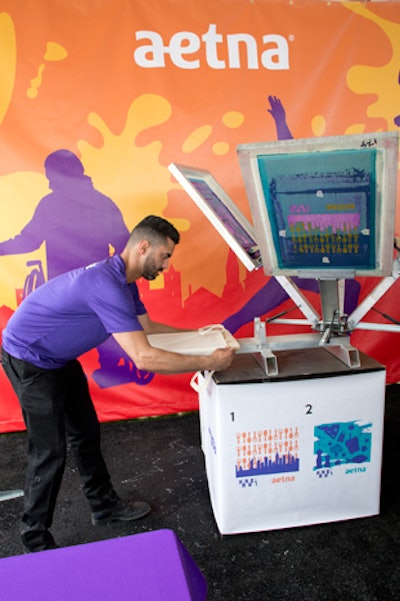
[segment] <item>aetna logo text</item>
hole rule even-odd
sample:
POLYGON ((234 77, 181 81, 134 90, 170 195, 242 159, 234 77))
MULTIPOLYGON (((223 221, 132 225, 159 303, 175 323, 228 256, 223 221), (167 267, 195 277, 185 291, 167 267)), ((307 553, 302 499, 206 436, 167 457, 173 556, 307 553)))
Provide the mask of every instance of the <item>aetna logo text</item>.
POLYGON ((269 70, 289 70, 289 48, 287 38, 277 34, 262 35, 262 41, 258 41, 253 35, 246 33, 238 33, 225 35, 218 33, 216 24, 210 24, 208 30, 200 37, 193 32, 183 31, 174 33, 167 44, 158 32, 144 30, 136 32, 136 41, 141 42, 135 50, 133 56, 135 63, 141 68, 165 68, 168 56, 170 62, 178 68, 183 69, 201 69, 203 59, 210 69, 243 69, 256 70, 262 68, 269 70))

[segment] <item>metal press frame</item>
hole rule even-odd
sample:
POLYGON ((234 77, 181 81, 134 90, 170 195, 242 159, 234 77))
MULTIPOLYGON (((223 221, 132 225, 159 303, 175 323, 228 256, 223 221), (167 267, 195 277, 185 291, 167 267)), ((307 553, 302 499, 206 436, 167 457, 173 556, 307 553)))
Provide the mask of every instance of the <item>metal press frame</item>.
POLYGON ((344 286, 345 280, 342 278, 318 279, 321 299, 321 317, 314 309, 291 278, 286 276, 274 276, 305 317, 302 319, 291 319, 278 316, 265 321, 258 317, 254 318, 254 336, 250 338, 243 338, 238 340, 240 346, 239 353, 251 353, 268 376, 277 375, 279 371, 277 357, 273 351, 283 350, 322 347, 350 368, 360 368, 359 350, 350 344, 350 334, 358 329, 393 332, 400 333, 400 325, 362 322, 363 318, 398 279, 400 270, 399 249, 393 262, 392 275, 383 278, 353 312, 349 316, 343 313, 344 299, 344 286), (267 336, 267 324, 272 321, 276 324, 289 325, 309 325, 316 333, 293 335, 267 336))

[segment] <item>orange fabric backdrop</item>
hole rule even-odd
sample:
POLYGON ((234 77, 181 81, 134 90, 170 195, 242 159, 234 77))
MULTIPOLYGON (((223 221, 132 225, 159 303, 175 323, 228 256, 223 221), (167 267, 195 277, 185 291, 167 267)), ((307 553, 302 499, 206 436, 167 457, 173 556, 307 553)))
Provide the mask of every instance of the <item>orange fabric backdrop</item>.
MULTIPOLYGON (((173 267, 156 285, 140 284, 143 298, 152 318, 187 327, 221 322, 241 308, 267 281, 262 273, 247 273, 232 255, 228 247, 170 175, 166 166, 173 161, 210 169, 247 217, 251 218, 235 149, 239 143, 278 139, 268 100, 269 94, 281 99, 291 134, 297 138, 397 130, 400 107, 400 6, 395 1, 383 3, 257 0, 74 0, 0 0, 0 199, 0 242, 15 238, 34 218, 35 210, 49 189, 43 166, 47 155, 66 147, 79 157, 95 188, 108 197, 120 211, 128 231, 146 214, 157 213, 171 220, 181 232, 182 241, 174 254, 173 267)), ((101 386, 93 375, 100 366, 97 349, 82 358, 101 421, 197 409, 197 396, 189 387, 189 376, 149 376, 138 373, 119 356, 114 371, 123 373, 114 385, 101 386)), ((0 324, 1 328, 18 305, 31 261, 39 261, 47 279, 49 258, 45 235, 38 247, 3 253, 0 257, 0 324)), ((400 366, 396 351, 398 335, 356 331, 352 343, 386 365, 389 383, 399 380, 400 366)), ((16 398, 1 372, 0 432, 24 428, 16 398)), ((379 309, 398 319, 397 282, 378 304, 379 309)), ((235 335, 251 335, 251 323, 241 325, 235 335)), ((373 281, 361 280, 361 299, 371 288, 373 281)), ((318 296, 309 291, 309 299, 318 307, 318 296)), ((382 320, 378 315, 367 315, 368 321, 382 320)))

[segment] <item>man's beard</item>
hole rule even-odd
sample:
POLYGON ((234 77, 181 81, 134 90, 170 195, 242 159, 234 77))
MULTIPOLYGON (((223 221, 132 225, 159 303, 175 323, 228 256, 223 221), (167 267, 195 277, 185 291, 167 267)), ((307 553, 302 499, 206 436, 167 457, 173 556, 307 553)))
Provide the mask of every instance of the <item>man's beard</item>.
POLYGON ((161 267, 157 267, 156 263, 153 258, 152 256, 148 256, 145 261, 142 277, 147 280, 154 280, 159 274, 164 269, 161 267))

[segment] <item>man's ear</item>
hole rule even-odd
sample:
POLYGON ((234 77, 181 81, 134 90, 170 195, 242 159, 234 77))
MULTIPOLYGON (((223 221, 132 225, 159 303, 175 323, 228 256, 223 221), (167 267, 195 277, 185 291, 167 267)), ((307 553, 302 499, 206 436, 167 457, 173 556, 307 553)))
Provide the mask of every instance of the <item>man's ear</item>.
POLYGON ((150 246, 150 243, 146 240, 140 240, 138 244, 138 251, 140 255, 145 255, 150 246))

